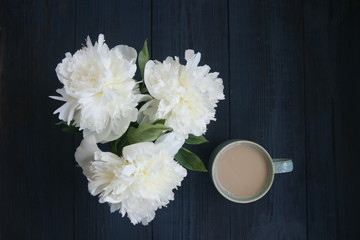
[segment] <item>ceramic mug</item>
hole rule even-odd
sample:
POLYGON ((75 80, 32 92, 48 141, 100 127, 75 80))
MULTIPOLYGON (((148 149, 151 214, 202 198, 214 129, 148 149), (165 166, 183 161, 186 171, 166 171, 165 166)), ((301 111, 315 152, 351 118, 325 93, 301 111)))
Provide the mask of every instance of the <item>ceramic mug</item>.
POLYGON ((281 158, 273 159, 267 151, 261 146, 257 143, 245 140, 230 140, 221 144, 215 148, 210 157, 208 169, 212 180, 216 188, 220 194, 229 200, 238 203, 246 203, 253 202, 261 198, 268 192, 271 187, 273 183, 274 178, 274 174, 278 173, 282 173, 291 172, 293 169, 293 163, 291 159, 281 158), (255 194, 251 196, 245 197, 241 197, 230 194, 221 184, 218 179, 216 170, 217 163, 219 156, 227 150, 235 146, 244 144, 253 148, 262 154, 267 163, 267 172, 268 172, 266 181, 262 188, 255 194))

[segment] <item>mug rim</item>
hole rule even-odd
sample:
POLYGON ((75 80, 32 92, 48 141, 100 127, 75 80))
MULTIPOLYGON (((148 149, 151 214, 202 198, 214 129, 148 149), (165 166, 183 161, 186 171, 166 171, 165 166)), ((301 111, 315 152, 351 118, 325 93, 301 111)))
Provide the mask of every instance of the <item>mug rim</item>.
POLYGON ((227 199, 233 202, 240 203, 248 203, 256 201, 263 197, 270 189, 273 183, 274 177, 274 167, 273 163, 272 158, 265 148, 259 144, 255 142, 247 140, 235 139, 233 140, 229 140, 222 143, 216 147, 211 155, 210 160, 210 169, 209 167, 211 178, 215 187, 220 194, 227 199), (268 179, 261 190, 258 192, 262 193, 253 195, 254 197, 250 197, 242 199, 231 194, 226 194, 222 188, 221 184, 216 180, 215 174, 214 167, 220 155, 225 149, 229 148, 229 146, 237 144, 245 144, 252 145, 261 150, 270 166, 268 168, 269 172, 270 170, 268 179))

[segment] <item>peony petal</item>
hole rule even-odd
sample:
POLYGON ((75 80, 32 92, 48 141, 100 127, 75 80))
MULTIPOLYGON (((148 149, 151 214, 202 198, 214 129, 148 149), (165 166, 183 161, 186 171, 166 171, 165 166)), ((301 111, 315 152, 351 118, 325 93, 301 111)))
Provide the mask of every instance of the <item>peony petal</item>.
POLYGON ((89 179, 91 178, 90 166, 92 161, 94 160, 94 153, 99 151, 101 152, 96 143, 95 137, 92 135, 89 136, 83 139, 80 145, 77 149, 75 153, 75 159, 79 165, 83 170, 83 174, 89 179))
POLYGON ((151 60, 149 60, 146 64, 144 70, 144 81, 147 89, 152 96, 156 98, 156 94, 154 89, 150 82, 150 77, 153 73, 153 70, 155 66, 155 62, 151 60))
POLYGON ((185 141, 185 138, 181 136, 174 132, 170 132, 172 133, 168 133, 161 136, 156 140, 155 144, 158 149, 158 151, 162 150, 166 150, 170 156, 174 157, 179 150, 181 148, 185 141))
POLYGON ((190 49, 185 51, 185 58, 187 62, 186 66, 193 67, 199 66, 197 65, 199 64, 201 57, 201 53, 196 53, 195 55, 194 50, 193 50, 190 49))
POLYGON ((126 45, 118 45, 111 49, 112 50, 118 51, 122 56, 123 58, 131 63, 135 62, 137 57, 137 53, 135 49, 126 45))
POLYGON ((153 105, 155 100, 156 101, 158 102, 158 100, 152 99, 144 104, 139 110, 137 121, 139 124, 148 123, 151 121, 150 118, 150 116, 154 116, 154 115, 156 112, 156 108, 154 109, 152 114, 145 114, 151 107, 152 103, 153 105))
POLYGON ((79 103, 78 103, 77 99, 66 93, 64 89, 57 89, 57 91, 56 92, 60 94, 62 97, 56 96, 51 96, 51 98, 62 101, 63 101, 67 102, 64 104, 53 113, 55 114, 59 113, 59 119, 64 121, 67 122, 68 125, 70 125, 70 123, 73 119, 75 112, 79 107, 79 103))
POLYGON ((166 148, 172 148, 178 140, 176 134, 171 133, 159 138, 155 144, 151 142, 143 142, 127 146, 123 150, 124 157, 120 157, 112 153, 97 151, 93 156, 86 154, 97 149, 94 136, 84 139, 76 154, 77 161, 84 167, 84 159, 90 158, 87 162, 91 164, 89 168, 90 173, 88 189, 92 195, 99 195, 99 203, 109 203, 112 212, 118 210, 123 216, 126 214, 132 223, 136 224, 140 222, 145 225, 152 221, 155 216, 155 211, 167 205, 174 197, 173 190, 180 186, 183 179, 186 175, 186 170, 172 159, 172 157, 165 152, 171 152, 166 148), (95 147, 95 149, 88 149, 90 146, 95 147))
POLYGON ((136 121, 138 112, 136 107, 138 102, 147 100, 151 96, 140 94, 139 87, 133 78, 136 71, 136 60, 137 54, 135 49, 125 45, 119 45, 110 50, 105 42, 104 34, 100 34, 97 43, 93 44, 88 36, 85 47, 73 54, 67 53, 61 63, 56 67, 56 72, 59 79, 64 85, 59 94, 63 97, 53 97, 57 100, 64 101, 66 103, 54 112, 59 114, 59 118, 69 123, 74 120, 76 126, 80 127, 84 132, 85 137, 91 134, 95 136, 97 142, 106 142, 114 140, 120 137, 127 129, 131 121, 136 121))
POLYGON ((151 149, 154 145, 154 143, 150 142, 140 142, 142 143, 138 143, 130 145, 129 145, 123 148, 122 153, 125 159, 131 162, 137 158, 137 156, 142 154, 148 150, 146 149, 151 149))
POLYGON ((122 172, 125 176, 129 176, 137 169, 133 166, 135 165, 128 165, 124 167, 122 172))
POLYGON ((215 108, 218 101, 224 98, 223 91, 224 87, 222 81, 218 76, 218 73, 209 73, 210 67, 206 65, 202 66, 198 66, 202 55, 191 50, 185 50, 186 65, 181 65, 178 58, 167 57, 163 62, 153 61, 149 61, 145 67, 145 83, 154 100, 144 106, 140 111, 141 115, 137 122, 151 121, 158 119, 166 119, 165 125, 171 128, 181 136, 186 137, 190 134, 201 135, 206 132, 206 126, 211 120, 215 120, 215 108))

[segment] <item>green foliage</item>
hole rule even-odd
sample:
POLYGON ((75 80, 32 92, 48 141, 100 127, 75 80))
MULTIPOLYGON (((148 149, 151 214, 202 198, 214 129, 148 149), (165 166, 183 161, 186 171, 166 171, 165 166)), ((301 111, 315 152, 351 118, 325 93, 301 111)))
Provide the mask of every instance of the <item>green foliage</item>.
POLYGON ((185 148, 181 148, 175 156, 175 160, 180 164, 186 168, 190 170, 196 171, 207 172, 207 170, 201 159, 194 153, 185 148))
POLYGON ((143 94, 149 93, 148 92, 145 85, 144 80, 144 71, 146 63, 150 60, 150 57, 147 45, 147 40, 145 40, 143 47, 143 48, 140 52, 138 56, 138 66, 140 70, 141 76, 143 80, 140 84, 140 92, 143 94))
POLYGON ((69 126, 67 123, 68 122, 63 121, 59 121, 59 122, 54 125, 65 125, 67 126, 63 128, 62 131, 70 133, 79 134, 82 132, 82 130, 81 132, 77 126, 76 128, 74 121, 71 121, 69 126))
POLYGON ((108 144, 110 144, 111 152, 119 156, 123 155, 122 154, 122 149, 129 144, 125 132, 121 137, 116 140, 113 141, 108 144))
POLYGON ((138 56, 138 66, 140 70, 142 79, 144 79, 144 69, 147 62, 149 61, 150 57, 148 50, 147 44, 147 40, 145 40, 143 47, 143 48, 140 52, 138 56))
POLYGON ((142 142, 151 142, 157 139, 164 131, 170 130, 172 129, 160 123, 156 123, 152 124, 144 123, 146 124, 140 124, 138 128, 132 127, 130 127, 127 133, 127 139, 130 145, 131 144, 142 142))
POLYGON ((204 143, 209 142, 203 135, 199 136, 194 136, 196 135, 189 134, 188 139, 184 142, 187 144, 200 144, 204 143))
POLYGON ((147 45, 147 40, 145 40, 143 47, 143 49, 139 52, 138 59, 138 65, 141 75, 143 81, 140 84, 140 92, 143 94, 149 93, 148 92, 144 82, 144 71, 146 63, 150 60, 150 57, 147 45))
POLYGON ((152 124, 165 124, 165 121, 167 120, 163 119, 159 119, 157 120, 152 124))

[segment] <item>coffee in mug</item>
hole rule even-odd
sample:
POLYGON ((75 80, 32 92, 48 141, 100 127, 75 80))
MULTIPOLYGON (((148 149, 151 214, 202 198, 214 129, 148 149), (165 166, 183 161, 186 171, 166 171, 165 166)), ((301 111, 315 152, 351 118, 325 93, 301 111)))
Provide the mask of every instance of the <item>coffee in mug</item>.
POLYGON ((211 155, 209 166, 210 174, 216 188, 223 196, 232 201, 242 203, 252 202, 257 200, 264 196, 271 186, 274 178, 274 173, 288 172, 292 171, 293 165, 291 159, 272 159, 265 149, 254 142, 242 140, 230 140, 218 146, 211 155))

